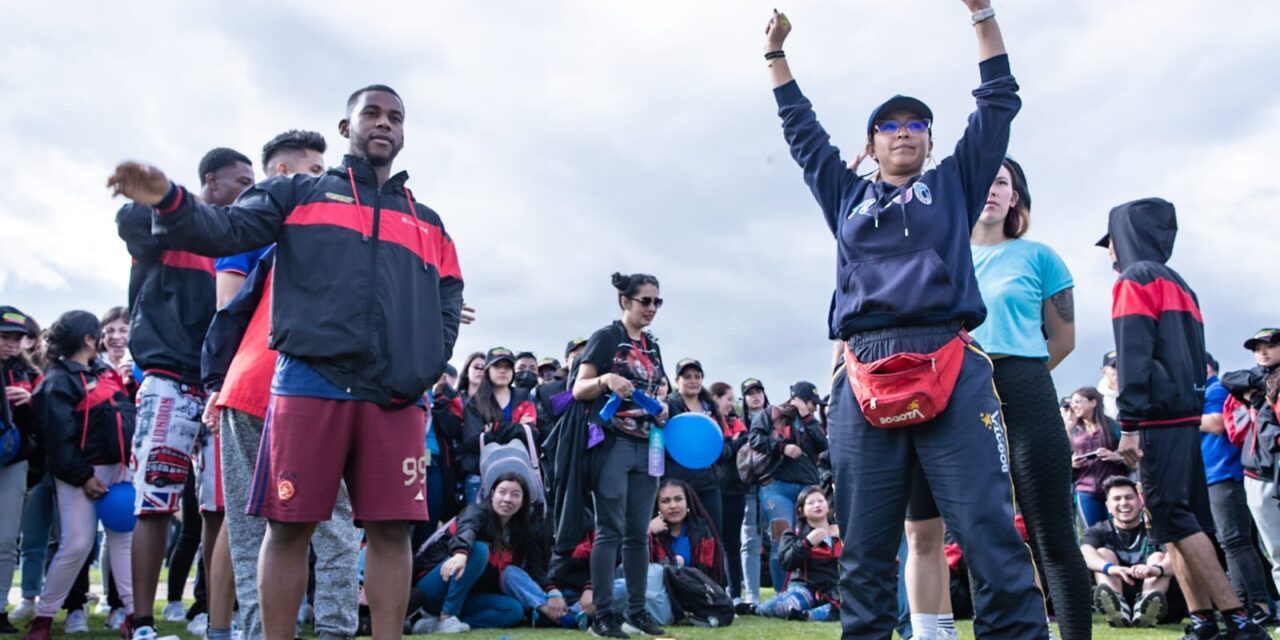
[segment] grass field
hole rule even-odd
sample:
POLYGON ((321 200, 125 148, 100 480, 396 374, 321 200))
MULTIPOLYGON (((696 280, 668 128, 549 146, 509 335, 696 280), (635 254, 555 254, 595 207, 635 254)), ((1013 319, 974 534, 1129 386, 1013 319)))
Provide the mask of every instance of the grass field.
MULTIPOLYGON (((839 636, 839 626, 833 623, 801 623, 748 617, 738 619, 727 629, 704 629, 682 626, 668 627, 668 637, 679 639, 764 640, 798 639, 803 640, 829 640, 839 636)), ((518 629, 497 630, 488 629, 474 631, 457 637, 480 639, 498 639, 583 640, 588 637, 585 632, 569 631, 518 629)), ((1133 640, 1177 637, 1181 632, 1181 627, 1173 626, 1142 630, 1109 628, 1100 618, 1095 618, 1094 638, 1101 640, 1133 640)), ((105 617, 90 615, 90 633, 76 636, 85 640, 117 640, 120 634, 104 627, 105 617)), ((158 622, 158 631, 161 636, 175 635, 187 640, 198 640, 187 632, 185 623, 158 622)), ((970 622, 961 621, 961 638, 973 638, 970 622)), ((53 628, 55 638, 62 635, 62 623, 60 615, 53 628)))

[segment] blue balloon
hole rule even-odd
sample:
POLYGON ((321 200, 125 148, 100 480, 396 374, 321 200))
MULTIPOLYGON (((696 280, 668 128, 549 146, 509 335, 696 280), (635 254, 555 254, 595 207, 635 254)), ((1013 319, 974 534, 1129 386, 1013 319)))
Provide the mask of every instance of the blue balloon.
POLYGON ((713 419, 698 413, 685 413, 670 419, 663 429, 667 451, 676 462, 689 469, 701 469, 709 467, 719 458, 724 445, 721 431, 713 419))
POLYGON ((120 482, 110 486, 108 493, 94 503, 97 515, 106 529, 114 532, 125 533, 132 532, 136 526, 135 505, 136 491, 133 485, 127 482, 120 482))

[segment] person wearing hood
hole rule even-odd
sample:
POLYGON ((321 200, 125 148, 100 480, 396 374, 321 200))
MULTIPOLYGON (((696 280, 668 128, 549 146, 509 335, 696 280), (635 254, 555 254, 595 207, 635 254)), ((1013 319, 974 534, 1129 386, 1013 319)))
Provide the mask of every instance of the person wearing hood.
MULTIPOLYGON (((528 389, 519 387, 514 384, 516 358, 508 348, 496 347, 488 351, 485 361, 484 376, 474 394, 468 399, 464 412, 462 436, 459 457, 459 473, 465 477, 465 499, 467 504, 477 504, 480 497, 481 481, 480 457, 482 448, 481 437, 487 443, 505 444, 512 441, 524 442, 526 426, 532 431, 535 441, 539 438, 536 430, 537 414, 528 389)), ((529 451, 531 457, 539 455, 537 451, 529 451)))
POLYGON ((1192 628, 1189 638, 1204 640, 1220 637, 1214 609, 1221 612, 1227 627, 1226 638, 1268 638, 1267 632, 1255 624, 1230 585, 1208 536, 1215 532, 1200 449, 1199 428, 1203 407, 1206 369, 1204 327, 1197 296, 1182 277, 1165 263, 1171 258, 1177 231, 1175 206, 1160 198, 1146 198, 1117 206, 1109 213, 1108 232, 1096 245, 1107 248, 1119 277, 1113 291, 1112 319, 1117 349, 1119 423, 1122 430, 1118 451, 1129 466, 1138 466, 1151 519, 1151 541, 1167 545, 1191 612, 1192 628))

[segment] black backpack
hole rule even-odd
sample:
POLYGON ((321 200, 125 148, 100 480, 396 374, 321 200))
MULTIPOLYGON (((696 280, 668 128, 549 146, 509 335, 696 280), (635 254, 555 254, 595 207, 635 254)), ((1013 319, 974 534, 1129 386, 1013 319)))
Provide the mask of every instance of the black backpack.
POLYGON ((703 627, 726 627, 732 624, 734 617, 733 601, 725 590, 697 568, 673 565, 667 565, 664 572, 664 581, 670 599, 675 620, 687 620, 693 625, 703 627))

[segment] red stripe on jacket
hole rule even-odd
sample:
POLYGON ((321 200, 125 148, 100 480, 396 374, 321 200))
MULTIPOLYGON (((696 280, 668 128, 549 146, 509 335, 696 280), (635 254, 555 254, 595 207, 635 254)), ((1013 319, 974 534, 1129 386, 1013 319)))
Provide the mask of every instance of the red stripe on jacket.
POLYGON ((190 269, 205 272, 211 275, 215 275, 215 263, 214 259, 201 256, 189 252, 174 250, 167 250, 162 253, 161 261, 164 265, 176 268, 190 269))
MULTIPOLYGON (((399 246, 411 252, 424 262, 435 266, 441 278, 451 277, 462 280, 455 248, 451 240, 443 234, 441 228, 407 213, 384 208, 379 223, 379 239, 399 246)), ((308 225, 329 225, 364 233, 361 223, 365 215, 372 217, 371 207, 335 202, 313 202, 296 207, 289 216, 285 224, 308 225)))
POLYGON ((1121 280, 1116 283, 1113 293, 1112 319, 1133 315, 1144 315, 1158 320, 1163 312, 1189 312, 1198 322, 1203 323, 1203 317, 1194 297, 1174 281, 1158 278, 1144 285, 1131 280, 1121 280))

